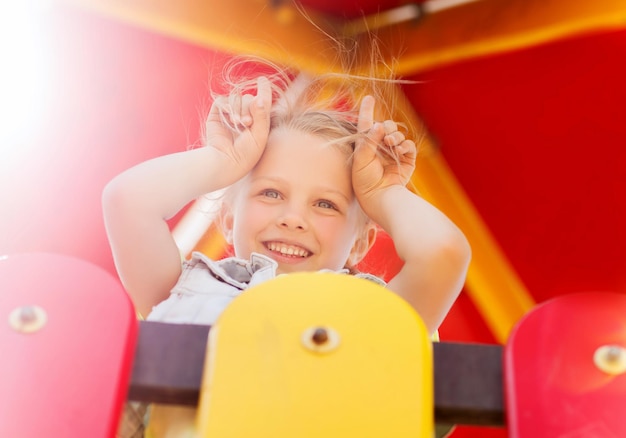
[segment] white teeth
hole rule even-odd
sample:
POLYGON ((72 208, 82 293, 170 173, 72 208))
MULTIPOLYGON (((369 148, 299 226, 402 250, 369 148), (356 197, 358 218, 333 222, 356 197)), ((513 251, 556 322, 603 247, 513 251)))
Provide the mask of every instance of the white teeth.
POLYGON ((269 250, 279 252, 284 255, 303 257, 307 257, 309 253, 305 249, 298 247, 284 244, 280 243, 271 242, 267 244, 269 250))

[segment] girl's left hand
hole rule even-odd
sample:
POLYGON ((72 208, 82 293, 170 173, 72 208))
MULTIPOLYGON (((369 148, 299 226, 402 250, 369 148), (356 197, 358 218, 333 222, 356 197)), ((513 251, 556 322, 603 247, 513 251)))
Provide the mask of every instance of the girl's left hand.
POLYGON ((352 174, 353 187, 358 200, 367 214, 368 206, 376 208, 375 204, 380 195, 393 186, 406 186, 414 170, 417 151, 415 143, 411 140, 406 139, 404 134, 398 130, 398 124, 390 119, 384 122, 374 122, 374 115, 375 99, 371 96, 365 96, 361 103, 357 127, 358 131, 364 135, 356 141, 353 163, 352 174))

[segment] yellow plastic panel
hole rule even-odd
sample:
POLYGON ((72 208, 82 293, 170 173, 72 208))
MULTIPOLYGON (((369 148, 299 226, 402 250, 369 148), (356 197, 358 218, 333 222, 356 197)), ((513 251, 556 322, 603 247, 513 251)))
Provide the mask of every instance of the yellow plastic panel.
POLYGON ((198 427, 201 437, 272 437, 324 438, 341 437, 431 437, 434 429, 432 347, 425 327, 415 311, 397 295, 370 281, 335 273, 297 273, 271 280, 242 294, 226 310, 211 331, 199 406, 198 427))

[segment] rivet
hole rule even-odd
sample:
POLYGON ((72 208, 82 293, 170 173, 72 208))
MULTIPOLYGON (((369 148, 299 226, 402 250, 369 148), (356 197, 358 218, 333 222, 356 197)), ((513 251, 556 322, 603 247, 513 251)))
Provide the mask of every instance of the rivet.
POLYGON ((338 333, 331 328, 327 327, 318 326, 309 328, 303 332, 301 339, 303 346, 307 349, 319 353, 327 353, 336 349, 339 345, 340 339, 338 333))
POLYGON ((47 315, 44 309, 38 306, 30 305, 26 305, 17 308, 12 311, 9 316, 9 325, 16 331, 24 333, 32 333, 41 329, 47 323, 47 315))
POLYGON ((600 347, 595 351, 593 359, 596 366, 602 371, 608 374, 617 375, 626 372, 626 349, 619 345, 605 345, 600 347))
POLYGON ((315 329, 311 337, 312 342, 316 344, 317 345, 321 345, 327 342, 329 338, 328 333, 325 328, 318 328, 316 329, 315 329))

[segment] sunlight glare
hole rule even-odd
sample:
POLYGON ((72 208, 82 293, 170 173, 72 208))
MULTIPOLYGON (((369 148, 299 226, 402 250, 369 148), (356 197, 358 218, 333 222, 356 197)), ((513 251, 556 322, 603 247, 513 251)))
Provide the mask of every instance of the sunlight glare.
POLYGON ((47 52, 42 23, 51 7, 51 0, 15 0, 2 3, 0 10, 0 52, 3 58, 3 67, 0 71, 0 162, 7 166, 17 152, 29 143, 29 139, 38 131, 38 124, 42 121, 45 99, 49 92, 48 86, 49 62, 50 56, 47 52))

